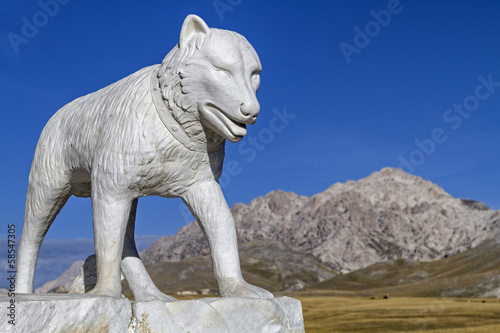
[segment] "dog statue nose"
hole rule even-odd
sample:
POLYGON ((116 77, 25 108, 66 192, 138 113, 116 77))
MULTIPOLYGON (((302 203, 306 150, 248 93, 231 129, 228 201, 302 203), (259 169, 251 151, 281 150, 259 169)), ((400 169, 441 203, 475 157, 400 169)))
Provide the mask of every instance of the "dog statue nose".
POLYGON ((249 103, 242 103, 240 107, 241 112, 245 117, 252 118, 256 118, 260 111, 260 105, 256 98, 255 100, 249 103))

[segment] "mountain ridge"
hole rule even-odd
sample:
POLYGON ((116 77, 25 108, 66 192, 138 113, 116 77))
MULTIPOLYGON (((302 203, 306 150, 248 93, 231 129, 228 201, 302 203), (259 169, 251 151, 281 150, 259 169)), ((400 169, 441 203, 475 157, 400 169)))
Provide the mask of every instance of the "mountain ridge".
MULTIPOLYGON (((492 232, 498 228, 500 218, 498 213, 475 201, 466 199, 455 199, 436 184, 395 168, 385 168, 360 180, 334 184, 322 192, 310 197, 298 195, 292 192, 274 191, 256 198, 247 204, 237 203, 231 208, 237 228, 239 243, 262 239, 269 239, 283 242, 293 250, 310 254, 328 267, 345 273, 359 269, 381 261, 403 258, 419 261, 430 261, 462 252, 479 245, 492 232)), ((149 248, 141 252, 144 263, 152 263, 164 261, 177 261, 194 256, 209 254, 208 244, 196 223, 192 222, 180 229, 176 235, 162 237, 149 248)))

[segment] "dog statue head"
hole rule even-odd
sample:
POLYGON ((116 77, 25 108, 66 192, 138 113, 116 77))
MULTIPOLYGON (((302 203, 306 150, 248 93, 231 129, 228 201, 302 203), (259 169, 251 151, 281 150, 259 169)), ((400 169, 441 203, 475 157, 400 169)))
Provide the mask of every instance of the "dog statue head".
POLYGON ((158 73, 164 99, 173 116, 190 136, 200 141, 212 141, 217 140, 216 136, 234 142, 240 141, 247 132, 246 125, 251 125, 255 123, 260 107, 256 94, 260 84, 261 63, 255 50, 243 36, 231 31, 209 28, 203 20, 195 15, 189 15, 185 20, 181 30, 179 43, 167 55, 163 61, 158 73))

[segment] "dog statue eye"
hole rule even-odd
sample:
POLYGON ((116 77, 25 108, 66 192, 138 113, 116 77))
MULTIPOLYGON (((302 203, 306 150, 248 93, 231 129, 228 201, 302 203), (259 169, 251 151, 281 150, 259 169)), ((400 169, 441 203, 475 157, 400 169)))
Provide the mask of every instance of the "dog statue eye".
POLYGON ((257 90, 260 85, 260 74, 256 72, 254 73, 253 73, 251 78, 252 82, 252 83, 257 90))
POLYGON ((231 76, 231 75, 229 71, 220 67, 216 66, 212 64, 211 64, 214 69, 218 72, 223 73, 229 76, 230 78, 231 76))

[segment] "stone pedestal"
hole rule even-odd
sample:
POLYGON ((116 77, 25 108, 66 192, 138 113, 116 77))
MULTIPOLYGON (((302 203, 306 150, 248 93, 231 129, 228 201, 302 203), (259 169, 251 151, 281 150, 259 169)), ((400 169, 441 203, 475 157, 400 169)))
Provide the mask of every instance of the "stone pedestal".
POLYGON ((17 294, 11 299, 5 294, 1 294, 0 299, 1 315, 0 322, 0 332, 32 333, 39 332, 76 332, 87 333, 96 332, 127 332, 127 326, 131 319, 131 303, 127 298, 117 299, 108 297, 79 294, 17 294), (15 325, 8 323, 14 318, 15 325), (14 312, 11 305, 15 305, 14 312), (14 299, 14 303, 9 301, 14 299))
POLYGON ((300 301, 287 297, 265 300, 242 298, 207 298, 195 300, 170 302, 159 301, 143 302, 131 302, 125 298, 118 299, 107 297, 82 294, 46 294, 28 295, 16 294, 14 299, 1 293, 0 298, 1 315, 0 324, 0 332, 46 333, 73 332, 85 333, 104 332, 130 333, 155 332, 159 333, 174 332, 208 333, 213 332, 305 332, 300 301), (15 310, 9 309, 10 304, 15 304, 15 310), (14 318, 15 325, 8 323, 14 318), (11 298, 15 303, 10 302, 11 298))
POLYGON ((186 332, 221 333, 228 332, 304 332, 304 326, 300 301, 287 297, 283 297, 275 299, 264 300, 241 298, 206 298, 195 300, 171 302, 154 301, 150 302, 137 302, 133 304, 134 321, 132 325, 136 332, 159 332, 163 333, 186 332))

